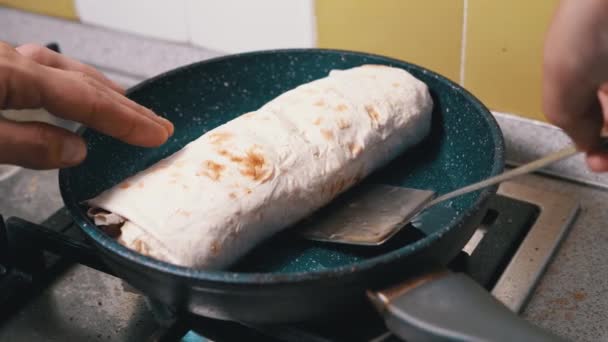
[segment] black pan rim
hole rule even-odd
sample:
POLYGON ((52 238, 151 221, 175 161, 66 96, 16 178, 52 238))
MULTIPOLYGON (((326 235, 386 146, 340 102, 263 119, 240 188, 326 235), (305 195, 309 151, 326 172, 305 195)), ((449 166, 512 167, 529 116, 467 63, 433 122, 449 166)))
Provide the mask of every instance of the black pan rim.
MULTIPOLYGON (((59 180, 60 192, 66 207, 79 227, 93 243, 111 255, 121 257, 149 270, 168 274, 172 276, 202 283, 214 283, 244 285, 284 284, 335 278, 358 271, 368 271, 377 266, 403 258, 433 243, 449 231, 457 228, 475 214, 496 191, 498 186, 490 187, 482 190, 472 206, 465 210, 450 223, 435 233, 404 247, 382 255, 351 264, 318 271, 286 273, 246 273, 221 270, 205 270, 176 265, 148 257, 121 245, 96 227, 81 209, 71 190, 70 176, 73 171, 69 168, 59 170, 59 180)), ((443 75, 413 63, 377 54, 348 50, 320 48, 293 48, 291 49, 280 49, 262 50, 226 55, 195 62, 181 66, 159 74, 143 81, 127 90, 127 96, 151 83, 156 82, 164 78, 204 64, 209 64, 256 55, 287 53, 305 53, 316 52, 373 57, 388 64, 406 65, 427 73, 440 81, 448 83, 454 90, 470 100, 476 110, 483 113, 495 145, 493 166, 489 175, 496 175, 504 171, 505 159, 505 147, 503 134, 496 120, 486 106, 470 92, 443 75)))

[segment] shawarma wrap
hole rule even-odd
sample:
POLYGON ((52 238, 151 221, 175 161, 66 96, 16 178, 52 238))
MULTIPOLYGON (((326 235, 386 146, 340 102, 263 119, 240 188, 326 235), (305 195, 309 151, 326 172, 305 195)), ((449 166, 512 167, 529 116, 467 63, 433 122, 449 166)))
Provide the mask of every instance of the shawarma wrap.
POLYGON ((90 216, 97 226, 119 228, 118 242, 143 254, 178 265, 208 269, 226 269, 259 243, 304 218, 328 203, 338 195, 407 149, 418 143, 429 133, 433 103, 426 85, 403 69, 373 65, 365 65, 345 70, 333 70, 328 76, 297 87, 280 95, 257 110, 242 115, 206 133, 175 153, 87 201, 90 216))

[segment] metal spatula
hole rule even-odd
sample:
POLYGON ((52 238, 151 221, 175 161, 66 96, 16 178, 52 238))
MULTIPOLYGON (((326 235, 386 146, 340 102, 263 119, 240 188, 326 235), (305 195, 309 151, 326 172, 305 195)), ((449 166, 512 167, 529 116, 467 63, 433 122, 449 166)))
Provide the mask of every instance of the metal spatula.
POLYGON ((366 184, 358 186, 323 209, 308 219, 300 223, 297 229, 297 233, 307 239, 311 240, 356 245, 380 245, 388 240, 418 215, 427 209, 439 203, 537 170, 550 164, 577 154, 578 150, 572 146, 550 154, 542 158, 501 174, 437 197, 434 191, 375 184, 366 184))

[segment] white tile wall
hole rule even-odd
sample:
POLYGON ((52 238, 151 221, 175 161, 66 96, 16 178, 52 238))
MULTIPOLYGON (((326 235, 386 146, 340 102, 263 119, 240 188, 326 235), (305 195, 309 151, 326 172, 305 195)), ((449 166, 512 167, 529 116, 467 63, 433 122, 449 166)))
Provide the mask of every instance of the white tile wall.
POLYGON ((307 47, 314 47, 316 42, 314 10, 314 0, 186 0, 188 21, 190 29, 191 40, 193 44, 231 53, 263 49, 307 47))
POLYGON ((185 9, 185 0, 75 0, 76 9, 82 22, 118 30, 171 41, 182 42, 189 42, 189 37, 185 9))
POLYGON ((76 7, 81 20, 86 23, 171 41, 184 42, 228 53, 234 53, 264 49, 310 47, 316 46, 316 21, 314 15, 314 0, 76 0, 76 7))

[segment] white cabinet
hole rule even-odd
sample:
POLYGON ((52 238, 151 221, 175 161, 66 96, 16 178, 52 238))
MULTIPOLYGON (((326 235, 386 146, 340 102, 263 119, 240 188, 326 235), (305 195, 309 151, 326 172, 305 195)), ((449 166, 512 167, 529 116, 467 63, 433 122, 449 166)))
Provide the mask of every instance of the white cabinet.
POLYGON ((314 0, 186 0, 187 14, 191 39, 193 44, 225 52, 233 53, 264 49, 314 47, 316 42, 314 8, 314 0))
POLYGON ((75 0, 77 12, 82 22, 127 32, 170 41, 188 43, 222 52, 233 53, 264 49, 312 47, 316 46, 316 22, 314 14, 314 0, 75 0))
POLYGON ((188 25, 185 12, 185 0, 75 0, 76 8, 81 21, 86 23, 150 37, 179 42, 189 42, 188 25))

